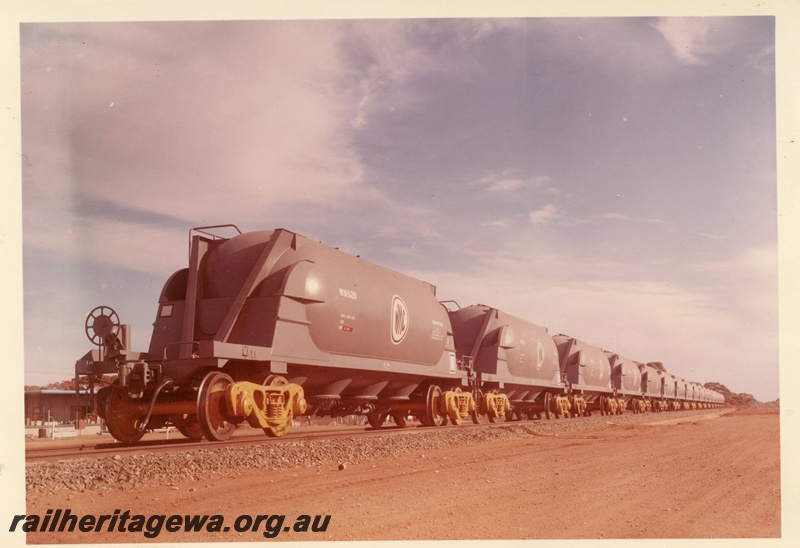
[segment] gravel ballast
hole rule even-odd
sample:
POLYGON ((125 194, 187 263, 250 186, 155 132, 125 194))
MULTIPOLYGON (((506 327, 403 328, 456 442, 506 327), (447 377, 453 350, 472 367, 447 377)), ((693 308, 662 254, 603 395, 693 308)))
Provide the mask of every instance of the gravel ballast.
POLYGON ((296 467, 321 467, 330 464, 333 471, 340 465, 398 456, 420 450, 430 451, 445 447, 482 444, 533 436, 556 436, 574 431, 598 428, 609 424, 627 425, 708 414, 708 410, 674 413, 587 417, 576 419, 542 420, 515 422, 472 428, 449 427, 438 429, 413 429, 400 433, 396 430, 377 436, 356 436, 346 439, 288 441, 284 443, 261 443, 245 446, 195 449, 168 453, 120 455, 99 459, 82 458, 54 463, 32 463, 26 467, 26 480, 28 495, 47 495, 63 490, 80 492, 119 489, 131 490, 148 485, 169 485, 189 481, 202 481, 206 476, 268 470, 283 470, 296 467))

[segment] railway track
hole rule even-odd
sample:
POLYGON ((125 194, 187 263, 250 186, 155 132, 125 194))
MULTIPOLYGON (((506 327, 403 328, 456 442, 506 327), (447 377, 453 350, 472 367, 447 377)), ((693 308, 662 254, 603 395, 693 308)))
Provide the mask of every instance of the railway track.
POLYGON ((596 415, 589 417, 544 420, 502 421, 495 423, 484 422, 479 425, 464 423, 456 427, 451 426, 442 429, 434 427, 412 426, 401 428, 391 425, 378 429, 370 427, 328 427, 311 430, 297 429, 279 438, 267 438, 258 429, 240 429, 235 436, 224 442, 192 441, 187 438, 145 440, 133 445, 124 445, 110 440, 97 443, 72 444, 68 446, 26 447, 26 463, 47 462, 85 458, 97 459, 115 455, 156 454, 166 454, 175 452, 205 450, 308 441, 345 439, 359 437, 387 436, 442 431, 453 429, 464 430, 475 428, 488 428, 512 425, 530 425, 537 431, 549 427, 556 431, 564 430, 558 424, 575 422, 598 423, 615 423, 622 424, 638 422, 656 423, 686 417, 723 414, 734 411, 730 408, 723 410, 702 410, 661 413, 650 413, 643 415, 626 414, 610 416, 596 415))
MULTIPOLYGON (((276 444, 303 441, 350 438, 356 436, 368 436, 412 433, 417 430, 428 431, 434 429, 427 427, 413 427, 399 428, 395 426, 387 426, 380 429, 368 427, 343 427, 319 429, 311 431, 293 431, 280 438, 267 438, 258 430, 242 430, 234 437, 224 442, 210 442, 206 440, 195 442, 187 438, 145 440, 132 445, 117 443, 113 440, 80 444, 73 443, 68 446, 26 447, 26 462, 50 462, 64 459, 85 458, 102 458, 110 455, 148 453, 166 453, 178 451, 189 451, 266 444, 276 444)), ((467 428, 477 426, 470 424, 463 424, 458 428, 467 428)))

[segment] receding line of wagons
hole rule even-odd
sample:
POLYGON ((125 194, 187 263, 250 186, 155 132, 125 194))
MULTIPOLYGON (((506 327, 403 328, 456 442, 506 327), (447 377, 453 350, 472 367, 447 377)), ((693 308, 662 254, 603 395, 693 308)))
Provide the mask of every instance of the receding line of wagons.
POLYGON ((188 267, 176 272, 164 283, 148 352, 131 350, 131 330, 109 306, 98 306, 87 317, 84 330, 95 347, 76 362, 76 377, 92 385, 116 377, 112 384, 97 390, 96 406, 113 437, 124 443, 138 442, 147 430, 174 424, 187 438, 225 441, 243 420, 271 436, 285 435, 297 415, 365 415, 372 426, 378 428, 390 417, 402 428, 412 415, 428 426, 458 424, 470 417, 473 422, 562 416, 695 409, 722 406, 722 394, 667 373, 659 363, 640 363, 565 335, 550 336, 547 329, 484 305, 463 307, 437 300, 434 286, 323 245, 284 229, 243 233, 232 224, 191 229, 188 267))

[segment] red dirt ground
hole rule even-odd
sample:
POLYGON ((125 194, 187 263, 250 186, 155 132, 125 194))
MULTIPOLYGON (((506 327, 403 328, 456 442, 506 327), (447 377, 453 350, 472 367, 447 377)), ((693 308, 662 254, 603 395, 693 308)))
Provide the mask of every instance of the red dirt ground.
MULTIPOLYGON (((115 509, 130 510, 131 514, 222 514, 231 530, 226 533, 161 532, 155 542, 264 541, 263 526, 257 531, 234 532, 232 524, 240 514, 284 514, 288 526, 300 515, 331 515, 326 532, 281 532, 275 540, 564 539, 635 538, 773 538, 781 536, 780 434, 778 409, 757 409, 671 419, 629 426, 612 426, 549 437, 539 436, 499 443, 411 453, 384 461, 365 461, 339 470, 337 461, 318 467, 212 477, 208 481, 147 488, 136 492, 68 493, 29 501, 27 514, 44 514, 48 508, 70 508, 73 514, 111 514, 115 509)), ((139 533, 29 533, 28 543, 124 543, 152 541, 139 533)))

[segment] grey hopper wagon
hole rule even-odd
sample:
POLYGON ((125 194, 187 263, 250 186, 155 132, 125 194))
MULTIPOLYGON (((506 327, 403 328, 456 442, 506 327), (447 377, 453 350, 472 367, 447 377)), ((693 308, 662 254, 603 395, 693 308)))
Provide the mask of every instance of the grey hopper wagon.
MULTIPOLYGON (((565 336, 550 337, 547 329, 483 304, 450 310, 437 300, 435 286, 347 254, 284 229, 243 233, 231 224, 190 230, 189 264, 168 278, 161 292, 148 350, 144 352, 131 349, 131 330, 109 306, 96 307, 87 317, 84 330, 95 347, 76 362, 76 377, 91 384, 106 383, 96 396, 97 409, 115 438, 126 443, 138 442, 147 430, 171 424, 192 439, 226 440, 243 421, 271 436, 285 435, 297 415, 362 415, 377 429, 390 417, 401 427, 411 415, 429 427, 471 421, 543 418, 589 413, 635 397, 636 371, 628 360, 565 336)), ((664 400, 663 373, 641 364, 640 400, 664 400)), ((718 402, 721 395, 687 382, 684 397, 697 406, 718 402)), ((680 399, 673 376, 672 389, 666 387, 667 397, 680 399)))
POLYGON ((451 311, 450 318, 456 343, 456 351, 459 362, 467 365, 467 369, 473 372, 479 392, 476 397, 491 420, 499 418, 498 405, 503 405, 504 413, 511 417, 511 407, 519 417, 540 416, 552 416, 556 411, 554 395, 563 392, 564 386, 560 375, 557 349, 546 328, 521 319, 486 305, 474 305, 451 311), (493 395, 501 395, 500 401, 495 403, 493 395))
POLYGON ((578 415, 599 411, 602 415, 608 412, 616 413, 618 408, 611 382, 611 365, 605 352, 600 348, 564 334, 559 334, 553 337, 559 352, 561 372, 568 386, 568 391, 572 398, 572 406, 576 408, 578 415))
MULTIPOLYGON (((447 311, 437 302, 434 286, 333 249, 286 230, 252 232, 221 239, 207 227, 192 231, 189 267, 172 274, 162 290, 148 352, 127 354, 122 341, 104 344, 78 361, 78 374, 119 373, 116 384, 103 392, 100 407, 114 436, 125 441, 137 441, 147 427, 172 423, 194 438, 226 439, 242 419, 263 428, 268 435, 283 435, 294 416, 305 413, 364 414, 377 426, 391 413, 399 423, 410 414, 417 414, 423 422, 442 418, 426 415, 429 386, 461 387, 466 373, 458 367, 447 311)), ((113 317, 95 321, 97 331, 113 317)), ((129 333, 126 325, 116 331, 129 333)))

